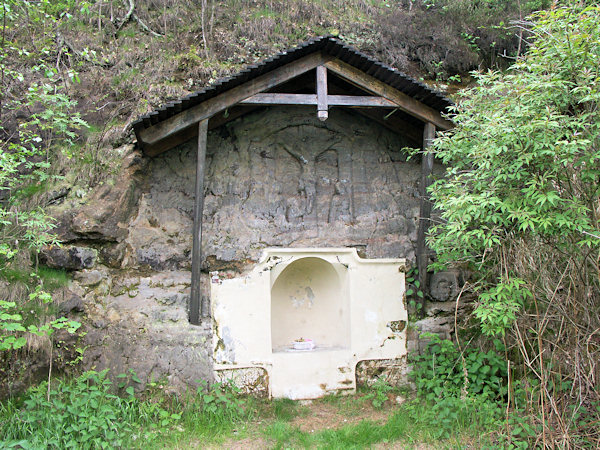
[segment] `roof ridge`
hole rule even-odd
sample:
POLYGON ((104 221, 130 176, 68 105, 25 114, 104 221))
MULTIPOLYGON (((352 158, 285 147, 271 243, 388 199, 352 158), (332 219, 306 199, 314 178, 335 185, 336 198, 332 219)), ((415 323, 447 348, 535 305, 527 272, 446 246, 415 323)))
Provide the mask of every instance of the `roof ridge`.
POLYGON ((330 34, 313 37, 295 46, 256 63, 248 64, 242 68, 239 72, 222 77, 199 90, 189 94, 178 100, 171 101, 154 110, 139 117, 132 125, 136 133, 141 129, 146 128, 179 113, 223 92, 248 81, 298 58, 319 50, 323 50, 331 56, 335 57, 366 72, 367 71, 357 66, 376 66, 384 69, 385 74, 376 74, 377 70, 369 74, 401 91, 416 87, 418 91, 410 95, 428 100, 422 102, 429 106, 440 111, 453 103, 441 93, 401 71, 386 64, 356 49, 338 37, 330 34), (148 124, 149 117, 154 117, 153 123, 148 124), (341 54, 341 49, 348 54, 341 54), (161 117, 155 117, 161 112, 161 117), (330 42, 334 46, 327 46, 330 42), (172 102, 181 102, 176 105, 172 102))

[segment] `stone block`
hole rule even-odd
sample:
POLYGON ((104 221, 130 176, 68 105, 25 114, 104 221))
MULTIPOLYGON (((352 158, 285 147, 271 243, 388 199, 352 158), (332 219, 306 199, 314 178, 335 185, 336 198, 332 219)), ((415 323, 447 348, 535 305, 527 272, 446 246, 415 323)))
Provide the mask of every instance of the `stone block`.
POLYGON ((50 247, 43 250, 40 255, 43 263, 50 267, 69 270, 79 270, 92 268, 95 265, 97 257, 97 251, 94 249, 86 247, 72 246, 64 246, 62 247, 50 247))
POLYGON ((441 302, 452 300, 459 294, 459 273, 454 271, 446 271, 444 272, 439 272, 435 273, 431 276, 429 288, 430 296, 434 299, 441 302))
POLYGON ((95 286, 108 275, 99 270, 91 269, 93 270, 84 270, 74 273, 74 279, 82 286, 95 286))
POLYGON ((76 312, 78 313, 84 311, 84 303, 81 297, 75 294, 72 294, 63 301, 58 304, 59 315, 67 315, 72 312, 76 312))

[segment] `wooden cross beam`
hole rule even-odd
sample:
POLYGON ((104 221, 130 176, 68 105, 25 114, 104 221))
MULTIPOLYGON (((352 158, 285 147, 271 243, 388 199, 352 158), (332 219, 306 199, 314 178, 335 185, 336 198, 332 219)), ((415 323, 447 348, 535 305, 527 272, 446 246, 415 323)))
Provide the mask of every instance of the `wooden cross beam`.
POLYGON ((330 58, 318 52, 304 57, 280 67, 220 94, 150 127, 140 130, 139 137, 145 147, 157 145, 159 141, 184 130, 202 120, 210 118, 215 114, 238 103, 247 98, 281 84, 317 67, 330 58))
POLYGON ((326 95, 323 103, 319 104, 318 98, 318 94, 298 94, 276 93, 261 93, 253 96, 240 102, 240 104, 255 105, 314 105, 324 109, 319 109, 319 111, 327 111, 326 106, 365 107, 369 107, 398 108, 396 104, 382 97, 372 96, 329 95, 326 95))
POLYGON ((302 104, 317 105, 319 119, 323 120, 327 119, 329 106, 337 106, 371 108, 398 108, 424 122, 433 124, 439 129, 446 130, 452 128, 453 124, 447 120, 436 110, 383 82, 340 60, 320 52, 316 52, 298 59, 232 88, 146 128, 137 131, 138 141, 145 153, 150 156, 155 156, 196 135, 196 124, 236 105, 302 104), (264 93, 270 89, 288 82, 316 68, 317 78, 316 94, 292 94, 264 93), (328 71, 332 72, 341 78, 363 90, 374 96, 329 96, 327 83, 328 71))

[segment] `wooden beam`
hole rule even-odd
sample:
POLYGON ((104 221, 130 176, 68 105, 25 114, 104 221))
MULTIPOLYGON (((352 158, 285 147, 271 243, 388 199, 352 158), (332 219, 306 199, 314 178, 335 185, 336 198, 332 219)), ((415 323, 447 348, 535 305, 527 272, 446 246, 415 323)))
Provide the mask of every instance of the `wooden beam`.
POLYGON ((323 56, 320 52, 316 52, 280 67, 238 86, 228 90, 193 107, 183 111, 148 128, 140 130, 138 137, 143 147, 147 145, 156 145, 158 141, 162 140, 191 126, 197 122, 209 118, 213 115, 247 98, 271 88, 313 69, 327 61, 328 57, 323 56))
MULTIPOLYGON (((260 93, 240 102, 240 104, 255 105, 318 105, 318 99, 316 94, 299 94, 277 93, 260 93)), ((382 97, 374 96, 360 96, 338 95, 327 95, 327 106, 367 107, 373 107, 396 108, 396 104, 382 97)))
POLYGON ((193 125, 182 130, 170 136, 168 140, 163 140, 159 141, 154 144, 149 144, 143 143, 141 144, 144 154, 151 157, 156 156, 189 140, 197 136, 198 131, 197 124, 193 124, 193 125))
POLYGON ((317 80, 316 86, 317 96, 317 104, 318 116, 319 120, 323 121, 327 120, 328 116, 328 103, 327 99, 328 95, 327 88, 328 90, 327 81, 327 70, 325 66, 321 65, 316 68, 317 80))
POLYGON ((301 94, 279 93, 259 93, 240 102, 240 104, 257 105, 317 105, 317 94, 301 94))
MULTIPOLYGON (((197 123, 169 137, 169 139, 160 141, 156 144, 152 145, 146 145, 143 150, 146 156, 156 156, 168 150, 197 137, 198 133, 198 128, 197 123)), ((225 111, 212 116, 209 120, 209 131, 223 125, 228 122, 232 121, 259 108, 259 106, 249 106, 234 107, 230 108, 225 115, 225 111)))
MULTIPOLYGON (((424 128, 423 137, 423 150, 421 168, 420 197, 420 213, 417 234, 417 259, 418 277, 420 284, 420 288, 424 293, 427 288, 427 270, 429 255, 425 240, 427 231, 430 223, 431 209, 431 202, 426 188, 431 184, 434 158, 433 153, 425 153, 430 146, 435 136, 435 126, 431 123, 426 123, 424 128)), ((420 311, 424 311, 424 303, 420 309, 420 311)), ((424 296, 420 300, 424 302, 424 296)))
POLYGON ((443 118, 438 111, 397 90, 383 82, 342 61, 336 59, 324 63, 327 68, 341 77, 353 83, 359 87, 394 102, 399 108, 425 122, 429 122, 443 130, 451 129, 454 125, 449 121, 443 118))
POLYGON ((191 288, 189 308, 189 322, 194 325, 199 325, 200 321, 201 293, 201 273, 202 251, 201 245, 202 241, 202 222, 204 198, 204 184, 205 160, 207 143, 208 117, 198 123, 198 140, 195 191, 193 234, 192 263, 191 288))
POLYGON ((328 95, 327 98, 328 104, 331 106, 365 107, 375 107, 394 108, 398 105, 382 97, 374 96, 358 96, 336 95, 328 95))
POLYGON ((359 108, 353 110, 360 114, 380 124, 394 132, 405 136, 411 140, 415 144, 415 148, 420 147, 422 140, 422 133, 421 129, 393 115, 386 119, 382 116, 382 112, 371 109, 359 108))
POLYGON ((252 112, 260 108, 260 105, 256 106, 250 105, 243 105, 241 106, 235 106, 227 110, 217 114, 211 117, 209 121, 209 131, 219 127, 244 115, 252 112))

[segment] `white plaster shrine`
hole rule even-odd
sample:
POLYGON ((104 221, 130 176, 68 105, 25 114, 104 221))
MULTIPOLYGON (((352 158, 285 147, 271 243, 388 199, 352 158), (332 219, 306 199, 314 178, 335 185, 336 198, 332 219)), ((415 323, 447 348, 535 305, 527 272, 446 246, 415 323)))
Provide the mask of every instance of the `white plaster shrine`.
POLYGON ((265 250, 260 260, 251 272, 242 277, 220 280, 211 284, 211 292, 214 327, 213 349, 215 378, 224 379, 221 375, 234 369, 262 368, 267 371, 269 395, 276 398, 305 399, 317 398, 331 392, 342 391, 354 392, 356 388, 355 368, 360 360, 394 359, 406 356, 406 329, 407 313, 404 301, 405 283, 405 259, 361 259, 354 248, 271 248, 265 250), (316 347, 311 350, 293 350, 294 341, 311 339, 316 347))

